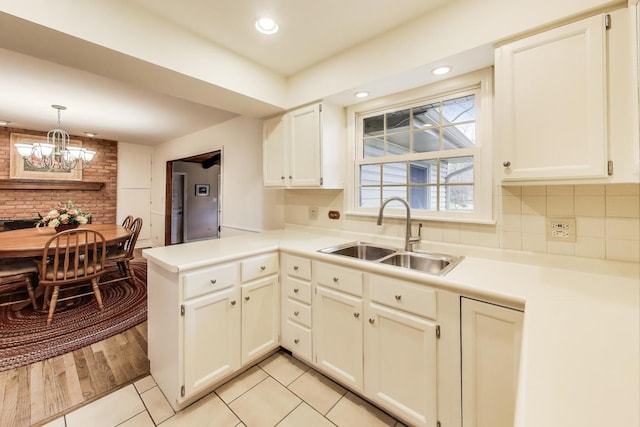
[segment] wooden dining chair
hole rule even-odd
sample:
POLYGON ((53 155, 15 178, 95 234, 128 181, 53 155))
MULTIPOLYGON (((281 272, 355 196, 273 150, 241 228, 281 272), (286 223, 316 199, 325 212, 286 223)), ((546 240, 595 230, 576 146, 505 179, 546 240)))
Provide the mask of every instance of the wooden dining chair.
POLYGON ((130 229, 133 222, 134 218, 132 215, 128 215, 123 221, 121 226, 127 229, 130 229))
POLYGON ((61 232, 49 239, 44 248, 39 267, 39 285, 45 287, 43 309, 49 308, 47 320, 47 325, 51 324, 57 303, 63 301, 87 295, 93 293, 97 302, 99 309, 103 310, 102 299, 98 284, 100 276, 105 272, 106 243, 103 235, 95 230, 79 228, 61 232), (87 286, 89 283, 93 287, 91 291, 82 293, 79 288, 87 286), (72 294, 62 297, 60 292, 73 289, 77 289, 72 294))
POLYGON ((102 285, 124 280, 130 280, 137 281, 135 274, 130 266, 130 261, 134 259, 134 251, 143 223, 143 219, 138 217, 132 221, 130 228, 131 232, 132 232, 128 239, 120 246, 115 246, 108 249, 106 257, 106 263, 107 267, 115 264, 118 268, 120 275, 120 277, 100 283, 102 285))
POLYGON ((0 294, 4 297, 9 297, 6 300, 0 301, 0 305, 12 305, 24 302, 31 302, 33 309, 37 308, 33 285, 38 273, 37 264, 31 259, 18 258, 14 259, 8 259, 0 260, 0 294), (27 298, 19 296, 21 294, 24 296, 25 289, 27 298))

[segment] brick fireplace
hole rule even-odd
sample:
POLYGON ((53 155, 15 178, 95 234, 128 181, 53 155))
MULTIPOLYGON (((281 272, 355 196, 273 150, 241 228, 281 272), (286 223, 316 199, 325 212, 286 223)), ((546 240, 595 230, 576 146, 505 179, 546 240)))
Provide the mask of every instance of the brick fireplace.
MULTIPOLYGON (((16 133, 46 136, 46 132, 4 127, 0 127, 0 223, 4 220, 27 220, 38 217, 38 213, 44 215, 59 202, 65 203, 68 199, 85 212, 92 212, 92 223, 116 223, 117 161, 117 141, 105 140, 76 136, 71 139, 81 140, 84 147, 98 152, 90 165, 83 171, 82 184, 73 181, 73 188, 67 189, 56 188, 55 182, 44 183, 35 185, 33 189, 17 189, 18 186, 9 181, 10 173, 10 133, 16 133)), ((23 188, 25 181, 20 181, 23 188)))

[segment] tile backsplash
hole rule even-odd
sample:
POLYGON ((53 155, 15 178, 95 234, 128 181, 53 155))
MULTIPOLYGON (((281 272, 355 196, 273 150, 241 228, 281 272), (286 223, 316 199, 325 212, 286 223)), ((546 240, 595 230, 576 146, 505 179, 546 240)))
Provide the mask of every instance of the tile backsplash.
MULTIPOLYGON (((496 224, 490 225, 440 222, 415 219, 413 223, 413 233, 417 234, 417 223, 423 223, 422 240, 542 253, 624 261, 640 262, 640 184, 610 184, 606 185, 504 186, 495 188, 493 201, 496 224), (546 237, 546 218, 574 218, 576 223, 576 242, 549 241, 546 237)), ((297 190, 285 192, 285 222, 289 224, 306 225, 357 232, 404 237, 404 223, 400 220, 387 220, 382 228, 377 226, 375 217, 344 215, 343 191, 323 190, 297 190), (319 207, 319 218, 309 219, 308 209, 311 205, 319 207), (328 210, 337 210, 342 214, 340 220, 328 219, 328 210)))

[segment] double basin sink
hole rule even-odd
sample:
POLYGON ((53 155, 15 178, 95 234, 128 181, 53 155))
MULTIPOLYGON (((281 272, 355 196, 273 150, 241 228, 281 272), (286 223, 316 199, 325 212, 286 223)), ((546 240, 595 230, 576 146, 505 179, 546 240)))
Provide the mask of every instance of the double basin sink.
POLYGON ((451 270, 461 261, 463 257, 441 254, 403 251, 398 249, 380 245, 357 241, 319 250, 318 252, 349 257, 357 259, 395 266, 425 273, 442 276, 451 270))

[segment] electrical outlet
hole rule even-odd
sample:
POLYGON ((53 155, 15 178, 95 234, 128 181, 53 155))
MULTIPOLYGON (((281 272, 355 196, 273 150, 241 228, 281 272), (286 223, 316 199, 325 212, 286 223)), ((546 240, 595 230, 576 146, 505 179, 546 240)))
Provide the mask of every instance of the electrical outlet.
POLYGON ((547 218, 546 223, 546 239, 549 241, 559 241, 572 243, 576 241, 576 220, 573 218, 547 218))
POLYGON ((318 217, 319 208, 317 207, 309 207, 309 218, 312 219, 317 219, 318 217))

